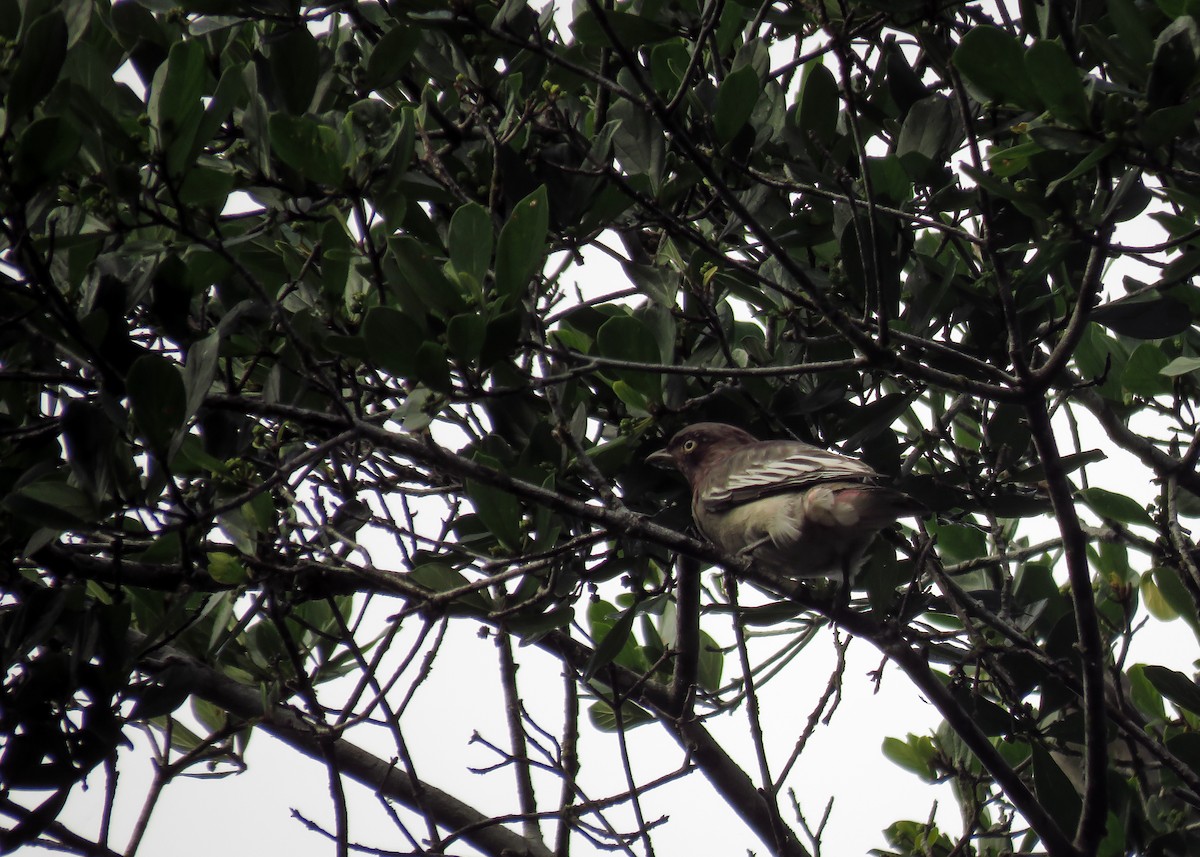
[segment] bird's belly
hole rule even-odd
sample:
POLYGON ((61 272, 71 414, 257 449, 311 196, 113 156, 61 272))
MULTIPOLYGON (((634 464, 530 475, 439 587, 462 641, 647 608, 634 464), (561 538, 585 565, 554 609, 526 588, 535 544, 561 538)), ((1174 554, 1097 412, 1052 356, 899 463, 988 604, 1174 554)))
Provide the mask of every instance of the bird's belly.
POLYGON ((855 571, 874 532, 856 523, 846 525, 812 505, 817 498, 796 492, 768 497, 739 505, 711 516, 704 534, 728 553, 737 553, 751 546, 750 555, 757 563, 777 573, 796 578, 822 577, 839 579, 855 571))

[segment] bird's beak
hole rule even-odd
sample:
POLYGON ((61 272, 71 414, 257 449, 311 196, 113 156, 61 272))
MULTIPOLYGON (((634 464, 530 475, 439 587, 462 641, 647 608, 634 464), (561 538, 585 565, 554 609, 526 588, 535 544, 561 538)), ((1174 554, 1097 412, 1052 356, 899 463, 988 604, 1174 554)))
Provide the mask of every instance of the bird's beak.
POLYGON ((675 467, 675 462, 673 457, 664 449, 662 449, 650 454, 645 460, 647 464, 660 468, 669 469, 675 467))

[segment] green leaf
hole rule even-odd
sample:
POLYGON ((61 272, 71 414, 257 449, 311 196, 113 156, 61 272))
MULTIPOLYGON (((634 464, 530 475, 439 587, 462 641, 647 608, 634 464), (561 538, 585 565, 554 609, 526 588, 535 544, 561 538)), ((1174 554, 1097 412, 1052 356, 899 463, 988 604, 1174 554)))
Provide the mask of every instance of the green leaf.
POLYGON ((986 534, 977 527, 967 525, 950 524, 937 527, 936 536, 939 553, 945 562, 958 563, 984 556, 987 552, 986 534))
MULTIPOLYGON (((507 550, 516 551, 520 548, 523 540, 521 528, 522 512, 521 505, 513 495, 501 489, 473 479, 468 479, 465 483, 466 493, 480 519, 488 529, 507 550)), ((475 456, 475 461, 495 470, 500 470, 500 462, 481 453, 475 456)))
POLYGON ((921 99, 912 105, 902 127, 897 143, 897 154, 903 163, 909 163, 905 156, 916 154, 923 156, 929 164, 937 164, 941 162, 956 132, 956 120, 953 106, 948 98, 938 93, 921 99))
POLYGON ((493 248, 493 229, 490 215, 485 207, 472 202, 459 207, 451 218, 447 242, 450 262, 454 270, 460 277, 467 276, 471 278, 472 293, 481 295, 483 283, 487 275, 493 248))
POLYGON ((168 668, 155 676, 155 683, 141 688, 134 696, 135 702, 128 716, 130 721, 145 721, 168 715, 175 711, 190 695, 191 687, 182 670, 168 668))
POLYGON ((1144 341, 1134 349, 1127 362, 1121 379, 1124 389, 1136 395, 1150 397, 1169 394, 1171 390, 1171 383, 1162 370, 1169 364, 1158 345, 1144 341))
POLYGON ((0 505, 26 519, 49 527, 68 529, 96 518, 96 511, 90 499, 85 492, 63 481, 44 479, 27 484, 7 496, 0 505))
POLYGON ((966 34, 952 56, 952 61, 963 77, 973 95, 981 102, 989 101, 1006 104, 1013 104, 1028 110, 1040 111, 1042 107, 1038 92, 1026 69, 1023 50, 1017 39, 1009 32, 994 26, 984 25, 973 28, 966 34))
POLYGON ((1123 343, 1107 335, 1099 325, 1090 323, 1079 343, 1074 356, 1077 367, 1084 380, 1096 382, 1098 391, 1107 398, 1119 401, 1123 399, 1123 392, 1119 383, 1128 355, 1128 349, 1123 343))
POLYGON ((1175 298, 1155 293, 1141 293, 1120 298, 1097 307, 1091 314, 1090 319, 1124 336, 1142 339, 1161 339, 1184 333, 1192 324, 1192 315, 1187 305, 1175 298))
POLYGON ((1082 805, 1079 794, 1068 777, 1052 756, 1040 745, 1034 744, 1032 748, 1033 773, 1035 793, 1043 806, 1067 829, 1074 829, 1081 811, 1082 805))
POLYGON ((1086 95, 1078 69, 1060 42, 1038 40, 1025 53, 1024 60, 1025 68, 1052 115, 1067 124, 1076 127, 1088 126, 1089 112, 1086 95))
POLYGON ((12 184, 23 191, 31 191, 41 185, 56 182, 63 170, 75 157, 81 145, 81 136, 71 123, 57 115, 37 119, 25 128, 18 139, 12 167, 12 184))
POLYGON ((1046 194, 1050 196, 1062 184, 1073 180, 1090 172, 1117 150, 1118 145, 1116 141, 1108 140, 1092 151, 1079 161, 1077 165, 1067 173, 1051 182, 1046 187, 1046 194))
POLYGON ((393 376, 410 379, 416 375, 416 351, 425 340, 425 332, 409 315, 398 309, 391 307, 377 306, 370 309, 364 319, 362 329, 368 352, 372 360, 393 376))
MULTIPOLYGON (((412 569, 406 576, 409 580, 434 593, 444 593, 468 586, 470 581, 459 571, 442 562, 426 562, 412 569)), ((454 603, 462 606, 470 611, 489 612, 493 609, 490 599, 484 591, 477 589, 459 596, 454 603)))
POLYGON ((1160 665, 1145 665, 1144 670, 1145 676, 1162 695, 1181 708, 1200 716, 1200 689, 1194 680, 1184 674, 1160 665))
POLYGON ((213 208, 215 213, 224 207, 236 183, 236 176, 229 169, 197 166, 187 170, 180 186, 178 196, 181 203, 202 208, 213 208))
POLYGON ((161 454, 167 452, 176 434, 182 427, 187 417, 188 397, 184 381, 176 365, 168 359, 158 354, 145 354, 134 362, 126 377, 126 385, 134 419, 148 444, 161 454))
POLYGON ((673 30, 643 15, 613 10, 602 11, 602 18, 598 18, 596 12, 589 8, 576 15, 570 26, 577 41, 585 45, 603 47, 616 47, 609 35, 610 29, 619 45, 628 48, 664 41, 676 35, 673 30))
POLYGON ((529 642, 550 631, 569 626, 574 619, 574 607, 569 601, 544 612, 540 609, 536 610, 521 611, 506 617, 504 621, 504 627, 511 632, 522 637, 524 641, 529 642))
POLYGON ((400 269, 405 285, 425 305, 425 309, 446 319, 467 310, 467 306, 461 294, 445 275, 440 265, 435 262, 434 250, 411 235, 399 235, 388 241, 392 255, 400 269))
POLYGON ((284 113, 275 113, 270 116, 268 123, 271 147, 284 163, 315 183, 332 186, 340 185, 343 178, 342 162, 337 131, 307 116, 295 116, 284 113))
POLYGON ((248 581, 249 575, 243 564, 234 555, 224 552, 212 552, 207 555, 208 561, 208 571, 213 580, 219 583, 234 585, 240 585, 248 581))
POLYGON ((549 211, 546 187, 542 185, 516 205, 511 215, 499 233, 495 267, 495 285, 497 294, 506 305, 513 306, 525 294, 532 277, 541 270, 547 247, 547 232, 549 224, 549 211))
POLYGON ((619 721, 610 704, 604 701, 599 701, 592 704, 588 710, 589 718, 593 726, 601 732, 614 732, 621 728, 630 729, 648 722, 653 722, 654 718, 650 713, 643 708, 631 702, 626 701, 620 706, 621 717, 619 721))
POLYGON ((1163 595, 1153 580, 1151 572, 1147 571, 1142 575, 1139 587, 1142 603, 1153 617, 1163 622, 1172 621, 1178 618, 1180 614, 1174 610, 1163 595))
POLYGON ((1168 567, 1156 567, 1145 573, 1151 576, 1158 593, 1172 612, 1183 619, 1195 633, 1200 634, 1200 618, 1197 614, 1196 605, 1182 581, 1178 570, 1168 567))
MULTIPOLYGON (((601 621, 593 620, 592 624, 593 636, 597 638, 596 646, 584 670, 584 680, 590 680, 601 669, 613 662, 631 640, 633 623, 639 611, 639 605, 635 605, 620 613, 616 619, 609 624, 609 618, 606 614, 601 621)), ((611 611, 613 608, 605 602, 595 602, 589 608, 589 619, 594 615, 594 609, 598 607, 611 611)))
POLYGON ((721 687, 725 659, 723 651, 715 639, 701 629, 699 639, 699 646, 697 670, 697 681, 700 687, 714 693, 721 687))
POLYGON ((461 360, 471 362, 478 358, 483 348, 488 327, 488 320, 480 313, 465 313, 453 317, 447 327, 447 342, 452 353, 461 360))
POLYGON ((1102 517, 1122 523, 1154 526, 1154 521, 1143 506, 1129 497, 1099 488, 1093 487, 1078 491, 1080 499, 1097 514, 1102 517))
POLYGON ((445 349, 440 343, 432 341, 426 341, 419 344, 414 359, 416 377, 423 383, 434 390, 442 392, 450 392, 453 388, 448 357, 445 349))
POLYGON ((748 64, 727 75, 718 88, 714 118, 714 131, 719 142, 726 143, 732 140, 749 119, 762 91, 762 84, 755 70, 748 64))
POLYGON ((1166 713, 1161 693, 1154 688, 1145 675, 1145 664, 1134 664, 1126 672, 1129 682, 1130 699, 1141 712, 1159 722, 1166 720, 1166 713))
POLYGON ((285 108, 291 114, 301 114, 307 111, 314 95, 321 72, 318 42, 306 25, 301 24, 291 28, 285 35, 272 37, 269 42, 269 57, 272 76, 279 91, 282 95, 285 108))
POLYGON ((391 85, 401 76, 421 41, 421 31, 416 27, 396 23, 375 45, 368 59, 362 85, 369 90, 378 90, 391 85))
POLYGON ((188 349, 183 377, 186 392, 185 421, 195 414, 210 391, 215 376, 220 344, 220 333, 215 330, 206 337, 193 343, 188 349))
POLYGON ((147 109, 151 124, 156 133, 159 149, 166 153, 168 170, 173 174, 183 173, 190 165, 188 157, 191 153, 193 140, 204 113, 203 97, 206 73, 203 44, 193 39, 174 43, 166 61, 157 69, 153 80, 147 109))
POLYGON ((882 751, 885 757, 900 767, 917 775, 928 782, 936 780, 932 763, 935 753, 932 741, 929 737, 909 734, 906 741, 891 737, 885 737, 882 744, 882 751))
POLYGON ((1197 72, 1200 49, 1200 28, 1195 19, 1188 15, 1176 19, 1163 29, 1156 39, 1151 69, 1146 88, 1147 98, 1152 106, 1159 107, 1173 105, 1183 100, 1197 72))
POLYGON ((1160 370, 1161 374, 1173 378, 1193 373, 1200 369, 1200 358, 1194 357, 1179 357, 1172 360, 1160 370))
MULTIPOLYGON (((61 10, 55 9, 38 16, 28 27, 19 43, 19 58, 9 80, 5 102, 6 109, 5 126, 11 128, 15 120, 22 119, 42 101, 57 81, 66 57, 68 36, 68 28, 61 10)), ((29 14, 36 6, 30 4, 24 7, 29 14)))
POLYGON ((816 163, 821 164, 829 161, 829 151, 837 137, 837 127, 840 105, 840 97, 837 83, 831 71, 818 61, 812 61, 806 66, 802 81, 798 118, 798 126, 810 156, 816 163))
MULTIPOLYGON (((597 334, 596 345, 599 353, 607 358, 637 363, 657 364, 662 359, 651 328, 638 317, 628 314, 613 316, 601 326, 597 334)), ((660 375, 652 371, 613 369, 613 373, 649 402, 662 403, 662 380, 660 375)))

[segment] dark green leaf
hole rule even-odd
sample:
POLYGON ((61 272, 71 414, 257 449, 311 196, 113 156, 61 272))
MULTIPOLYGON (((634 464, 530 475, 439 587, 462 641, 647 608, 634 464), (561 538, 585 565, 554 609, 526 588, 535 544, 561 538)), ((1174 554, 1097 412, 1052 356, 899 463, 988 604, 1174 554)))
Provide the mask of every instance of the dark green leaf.
POLYGON ((676 35, 671 29, 643 15, 613 10, 597 12, 589 8, 575 16, 570 28, 578 41, 583 44, 602 47, 614 47, 613 36, 619 45, 628 48, 664 41, 676 35))
POLYGON ((750 117, 762 91, 762 83, 752 66, 746 65, 727 75, 718 88, 715 113, 713 118, 716 137, 719 142, 726 143, 732 140, 750 117))
POLYGON ((979 528, 967 525, 949 524, 939 526, 936 531, 936 535, 939 552, 945 562, 958 563, 984 556, 987 551, 986 535, 979 528))
POLYGON ((1128 524, 1142 524, 1148 526, 1154 526, 1153 519, 1142 505, 1129 497, 1099 488, 1094 487, 1080 490, 1079 496, 1092 510, 1102 517, 1128 524))
POLYGON ((1200 715, 1200 688, 1193 679, 1179 672, 1160 665, 1145 665, 1144 670, 1145 676, 1162 695, 1178 706, 1194 714, 1200 715))
POLYGON ((1168 362, 1161 349, 1153 343, 1143 342, 1134 349, 1127 362, 1121 380, 1125 389, 1136 395, 1150 397, 1169 394, 1171 389, 1171 382, 1162 372, 1168 362))
POLYGON ((192 344, 188 349, 183 378, 187 395, 184 420, 188 419, 194 415, 210 391, 215 377, 220 344, 220 335, 218 331, 214 331, 206 337, 192 344))
MULTIPOLYGON (((521 522, 522 518, 521 505, 513 495, 503 490, 476 480, 467 480, 465 484, 466 493, 479 517, 488 529, 507 550, 518 551, 523 541, 521 522)), ((483 454, 478 454, 475 459, 479 463, 494 469, 499 469, 499 462, 483 454)))
POLYGON ((184 381, 176 365, 168 359, 158 354, 145 354, 134 362, 126 376, 126 385, 134 418, 144 438, 160 453, 166 452, 177 432, 182 428, 187 416, 188 397, 184 381))
MULTIPOLYGON (((19 58, 8 82, 5 104, 7 112, 5 127, 12 127, 14 121, 23 118, 43 100, 57 81, 66 56, 68 35, 67 24, 60 10, 54 9, 36 18, 27 28, 19 45, 19 58)), ((32 4, 26 7, 27 14, 35 8, 32 4)))
POLYGON ((339 186, 343 178, 342 162, 337 131, 307 116, 295 116, 283 113, 275 113, 269 118, 270 145, 283 162, 310 180, 319 184, 339 186))
POLYGON ((134 697, 134 705, 129 714, 129 719, 135 721, 143 721, 165 716, 175 711, 188 698, 191 689, 183 671, 168 669, 156 675, 156 683, 140 689, 134 697))
POLYGON ((1081 127, 1087 126, 1089 113, 1086 95, 1077 67, 1061 44, 1055 41, 1038 40, 1025 53, 1024 62, 1029 78, 1034 82, 1043 101, 1054 116, 1069 125, 1081 127))
POLYGON ((957 129, 953 106, 945 96, 935 94, 922 99, 913 104, 904 122, 897 143, 897 153, 903 162, 906 155, 919 154, 932 163, 940 163, 953 140, 957 129))
POLYGON ((482 296, 482 287, 490 265, 493 245, 493 229, 490 214, 481 205, 472 202, 459 207, 455 212, 451 220, 448 238, 448 249, 450 262, 459 278, 470 277, 468 292, 482 296))
POLYGON ((500 232, 497 248, 495 268, 495 282, 497 294, 506 305, 512 306, 525 294, 531 280, 541 269, 546 252, 549 211, 546 189, 543 185, 518 203, 500 232))
POLYGON ((159 148, 166 153, 169 171, 173 174, 182 173, 190 164, 187 160, 192 151, 193 140, 204 113, 203 96, 206 75, 204 49, 199 41, 185 40, 172 45, 167 61, 155 73, 147 108, 151 123, 157 134, 159 148))
POLYGON ((1015 37, 1006 30, 988 25, 974 27, 965 35, 953 55, 953 61, 977 100, 1011 104, 1030 110, 1039 110, 1043 107, 1038 91, 1026 70, 1023 49, 1015 37))
MULTIPOLYGON (((597 349, 601 355, 617 360, 639 363, 655 364, 660 362, 660 354, 650 327, 633 315, 621 314, 608 320, 599 329, 596 342, 597 349)), ((662 390, 660 376, 654 372, 614 369, 612 373, 651 402, 661 402, 662 390)))
POLYGON ((321 72, 317 40, 306 26, 302 24, 289 29, 284 35, 275 37, 270 42, 270 65, 275 82, 283 96, 284 106, 290 114, 301 114, 307 111, 312 100, 321 72))
MULTIPOLYGON (((584 670, 584 680, 589 680, 596 675, 598 671, 612 663, 631 640, 633 623, 639 611, 637 604, 624 611, 614 620, 609 623, 610 617, 605 616, 603 622, 593 622, 593 635, 598 638, 593 652, 584 670)), ((602 606, 605 602, 596 602, 602 606)), ((593 612, 590 607, 589 617, 593 612)))
POLYGON ((828 162, 830 149, 837 135, 837 126, 840 104, 838 85, 831 71, 818 61, 813 61, 806 68, 802 82, 798 119, 799 127, 811 158, 818 164, 828 162))
POLYGON ((725 659, 723 651, 717 642, 706 632, 700 630, 699 647, 699 654, 697 670, 697 683, 704 689, 715 693, 721 686, 725 659))
MULTIPOLYGON (((1068 829, 1074 829, 1082 807, 1078 791, 1052 755, 1040 746, 1034 744, 1032 751, 1034 786, 1038 799, 1046 809, 1068 829)), ((1071 764, 1078 768, 1080 760, 1078 755, 1070 756, 1064 753, 1059 755, 1064 764, 1071 764)))
POLYGON ((416 376, 416 352, 425 338, 424 332, 419 325, 401 310, 390 307, 377 306, 369 310, 363 322, 363 334, 370 357, 386 371, 399 377, 410 378, 416 376))
POLYGON ((56 115, 36 119, 23 130, 18 140, 12 167, 12 183, 23 191, 29 191, 41 184, 55 182, 79 150, 81 143, 80 133, 69 122, 56 115))
POLYGON ((400 77, 420 42, 421 36, 418 28, 397 23, 376 43, 369 56, 363 81, 364 87, 369 90, 377 90, 391 85, 400 77))
MULTIPOLYGON (((436 594, 440 594, 461 589, 468 586, 470 582, 461 572, 441 562, 426 562, 412 569, 407 576, 411 581, 436 594)), ((493 609, 490 600, 484 590, 476 589, 465 593, 456 598, 454 603, 474 611, 486 613, 493 609)))
POLYGON ((96 512, 88 496, 81 490, 64 482, 47 479, 27 484, 5 497, 1 506, 27 519, 49 527, 68 529, 95 518, 96 512))
POLYGON ((1081 375, 1088 381, 1097 382, 1099 392, 1107 398, 1117 400, 1123 399, 1122 391, 1119 383, 1129 351, 1124 344, 1108 336, 1099 325, 1089 324, 1088 328, 1081 339, 1075 353, 1075 360, 1081 375))
POLYGON ((465 313, 453 317, 447 327, 447 342, 452 353, 461 360, 471 362, 478 358, 484 345, 488 324, 487 320, 483 315, 476 313, 465 313))
POLYGON ((1125 336, 1141 339, 1161 339, 1177 335, 1188 329, 1192 323, 1192 317, 1186 305, 1175 298, 1155 293, 1143 293, 1114 300, 1092 310, 1091 319, 1125 336))
POLYGON ((426 341, 419 344, 414 357, 414 362, 416 377, 423 383, 433 389, 442 392, 450 392, 453 387, 446 350, 440 343, 432 341, 426 341))
POLYGON ((446 319, 467 310, 467 306, 462 294, 446 277, 440 265, 435 262, 434 252, 428 245, 409 235, 401 235, 389 240, 389 247, 404 279, 404 286, 417 296, 424 305, 426 309, 446 319))
POLYGON ((1196 76, 1200 51, 1200 30, 1195 19, 1189 16, 1183 16, 1175 20, 1162 31, 1156 40, 1152 64, 1147 86, 1147 98, 1154 107, 1161 107, 1174 104, 1180 101, 1196 76))

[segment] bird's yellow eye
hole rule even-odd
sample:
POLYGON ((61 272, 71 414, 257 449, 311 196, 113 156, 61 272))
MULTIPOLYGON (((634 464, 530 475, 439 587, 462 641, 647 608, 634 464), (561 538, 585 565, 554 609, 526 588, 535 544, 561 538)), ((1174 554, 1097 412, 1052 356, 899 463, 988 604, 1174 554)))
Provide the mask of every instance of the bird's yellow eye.
POLYGON ((697 442, 694 440, 687 440, 682 444, 682 449, 685 454, 689 454, 693 452, 697 447, 697 442))

